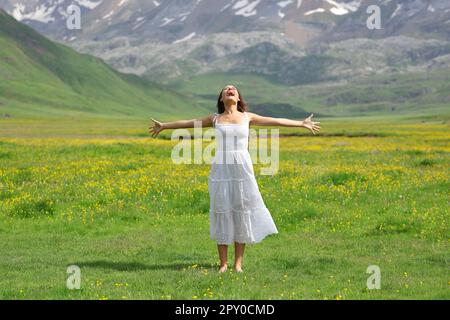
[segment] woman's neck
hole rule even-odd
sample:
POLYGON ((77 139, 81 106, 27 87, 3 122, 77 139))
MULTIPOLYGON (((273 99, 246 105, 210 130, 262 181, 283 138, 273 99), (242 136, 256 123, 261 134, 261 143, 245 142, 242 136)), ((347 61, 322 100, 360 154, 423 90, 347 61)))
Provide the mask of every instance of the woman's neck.
POLYGON ((230 104, 225 104, 224 106, 225 108, 224 113, 227 114, 232 114, 238 111, 237 109, 237 105, 236 103, 232 103, 230 104))

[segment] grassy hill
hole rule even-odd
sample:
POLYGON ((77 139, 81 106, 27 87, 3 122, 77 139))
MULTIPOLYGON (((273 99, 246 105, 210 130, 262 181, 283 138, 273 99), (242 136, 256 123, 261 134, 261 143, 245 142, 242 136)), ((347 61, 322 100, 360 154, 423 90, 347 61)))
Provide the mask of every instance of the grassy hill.
POLYGON ((65 117, 69 116, 108 117, 140 117, 149 116, 166 118, 175 116, 197 116, 205 113, 204 109, 200 108, 184 96, 154 83, 142 79, 136 76, 119 73, 107 65, 100 59, 84 54, 80 54, 65 46, 50 41, 29 27, 18 22, 0 8, 0 117, 65 117))

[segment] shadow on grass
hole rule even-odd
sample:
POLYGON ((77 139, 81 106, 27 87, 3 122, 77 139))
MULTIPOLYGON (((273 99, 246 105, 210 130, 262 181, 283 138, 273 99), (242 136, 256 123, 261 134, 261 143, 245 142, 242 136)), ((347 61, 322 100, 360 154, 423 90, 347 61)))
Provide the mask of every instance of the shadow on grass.
POLYGON ((111 269, 119 271, 127 271, 150 270, 181 270, 192 267, 195 265, 197 269, 204 268, 206 269, 211 268, 216 266, 210 263, 171 263, 166 264, 162 263, 158 264, 146 264, 135 262, 119 262, 107 261, 99 260, 101 261, 79 262, 73 264, 76 265, 80 267, 80 268, 87 267, 106 269, 111 269))

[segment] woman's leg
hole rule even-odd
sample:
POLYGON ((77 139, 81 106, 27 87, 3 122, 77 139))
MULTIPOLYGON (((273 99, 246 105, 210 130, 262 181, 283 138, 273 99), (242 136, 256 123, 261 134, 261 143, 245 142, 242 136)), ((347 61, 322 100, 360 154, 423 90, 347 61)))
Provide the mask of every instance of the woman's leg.
POLYGON ((235 242, 235 262, 234 266, 236 271, 238 272, 242 272, 242 263, 245 247, 245 243, 239 243, 235 242))
POLYGON ((227 253, 228 245, 218 245, 218 249, 220 261, 220 268, 219 272, 225 272, 227 269, 227 253))

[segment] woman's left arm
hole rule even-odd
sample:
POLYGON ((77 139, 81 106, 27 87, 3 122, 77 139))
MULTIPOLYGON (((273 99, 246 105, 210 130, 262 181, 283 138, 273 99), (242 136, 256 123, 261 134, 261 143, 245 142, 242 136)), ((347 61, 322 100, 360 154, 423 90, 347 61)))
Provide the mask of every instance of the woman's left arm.
POLYGON ((274 126, 297 127, 302 127, 310 130, 314 134, 320 131, 320 126, 318 125, 320 122, 312 122, 313 113, 308 117, 302 121, 283 118, 264 117, 251 112, 247 112, 249 118, 250 124, 254 125, 267 126, 274 126))

